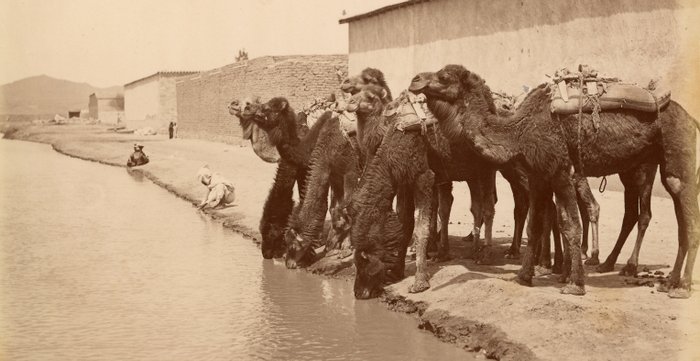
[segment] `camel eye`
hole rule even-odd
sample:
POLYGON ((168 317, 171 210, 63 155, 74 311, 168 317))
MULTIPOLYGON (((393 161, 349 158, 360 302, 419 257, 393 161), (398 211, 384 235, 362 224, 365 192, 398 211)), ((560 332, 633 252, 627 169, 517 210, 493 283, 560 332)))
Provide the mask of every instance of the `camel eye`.
POLYGON ((439 73, 438 79, 440 83, 448 83, 450 79, 449 75, 447 75, 443 73, 441 73, 440 75, 439 73))

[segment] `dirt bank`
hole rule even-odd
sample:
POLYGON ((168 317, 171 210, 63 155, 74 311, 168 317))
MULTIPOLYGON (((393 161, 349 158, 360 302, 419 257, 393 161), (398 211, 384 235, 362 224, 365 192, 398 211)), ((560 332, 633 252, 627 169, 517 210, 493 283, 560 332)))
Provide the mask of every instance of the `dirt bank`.
MULTIPOLYGON (((495 257, 492 265, 477 265, 461 256, 468 255, 471 244, 459 240, 471 227, 468 192, 465 183, 457 183, 454 190, 455 202, 450 230, 454 261, 431 265, 431 289, 421 294, 407 294, 412 277, 390 287, 384 301, 392 309, 417 315, 420 327, 432 332, 447 342, 453 342, 467 349, 478 350, 491 358, 506 360, 556 359, 579 360, 687 360, 700 359, 696 343, 700 336, 700 296, 696 294, 690 300, 673 300, 649 287, 636 284, 651 280, 621 277, 615 272, 599 274, 588 268, 587 296, 581 297, 559 295, 559 285, 554 276, 537 277, 534 288, 521 287, 511 281, 519 267, 518 262, 495 257)), ((66 125, 62 126, 34 126, 23 128, 13 133, 12 138, 52 144, 57 151, 74 157, 117 166, 124 166, 134 141, 142 142, 152 162, 135 170, 178 196, 192 203, 199 202, 206 189, 196 182, 195 173, 205 163, 234 182, 237 194, 236 206, 208 213, 230 227, 255 240, 261 239, 257 230, 261 209, 274 175, 275 165, 261 162, 249 148, 204 141, 180 139, 168 140, 163 136, 136 136, 132 134, 117 134, 99 126, 66 125)), ((671 200, 655 197, 652 202, 653 217, 641 253, 641 263, 653 271, 668 272, 676 254, 676 227, 671 200)), ((623 211, 623 198, 620 192, 608 191, 596 196, 601 206, 601 255, 607 256, 617 236, 623 211)), ((494 230, 499 245, 492 250, 497 255, 505 249, 512 231, 512 199, 507 183, 498 178, 499 200, 494 230)), ((621 269, 632 248, 633 237, 621 254, 616 270, 621 269)), ((353 268, 347 268, 339 276, 350 276, 353 268)), ((408 275, 414 273, 410 264, 408 275)))

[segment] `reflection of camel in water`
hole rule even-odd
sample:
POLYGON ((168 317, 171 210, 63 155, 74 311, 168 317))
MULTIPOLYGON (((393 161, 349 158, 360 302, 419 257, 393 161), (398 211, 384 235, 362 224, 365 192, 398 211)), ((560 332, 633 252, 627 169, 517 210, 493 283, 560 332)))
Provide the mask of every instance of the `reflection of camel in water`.
POLYGON ((679 249, 669 281, 669 296, 686 298, 690 296, 693 269, 700 236, 700 213, 696 197, 695 160, 695 131, 700 125, 679 105, 672 101, 657 114, 630 110, 613 110, 600 112, 599 129, 594 130, 592 116, 585 113, 580 120, 582 127, 581 142, 587 146, 578 154, 577 140, 578 116, 554 116, 550 111, 550 89, 544 85, 534 89, 523 102, 513 116, 503 119, 495 114, 490 91, 479 76, 458 65, 449 65, 437 72, 421 73, 414 78, 410 89, 428 96, 428 104, 446 135, 456 141, 461 140, 474 147, 482 157, 496 164, 502 164, 516 158, 524 159, 528 167, 531 206, 528 251, 517 279, 520 283, 532 285, 534 249, 543 239, 543 217, 552 192, 556 195, 557 212, 562 233, 569 249, 569 257, 565 258, 564 278, 570 277, 570 283, 562 289, 563 293, 584 295, 584 276, 580 253, 581 228, 576 201, 573 159, 581 159, 586 176, 599 176, 621 172, 633 166, 645 163, 654 163, 661 157, 661 172, 663 184, 673 199, 679 227, 679 249), (683 279, 681 273, 685 261, 683 279))

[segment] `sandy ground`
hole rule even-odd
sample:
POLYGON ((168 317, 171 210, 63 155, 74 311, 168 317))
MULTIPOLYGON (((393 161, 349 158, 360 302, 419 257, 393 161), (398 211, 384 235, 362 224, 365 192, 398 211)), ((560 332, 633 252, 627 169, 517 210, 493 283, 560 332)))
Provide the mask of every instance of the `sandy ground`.
MULTIPOLYGON (((392 309, 415 314, 420 320, 420 327, 430 330, 442 339, 502 360, 542 359, 547 360, 700 360, 700 296, 696 294, 689 300, 672 299, 650 287, 636 284, 639 279, 617 275, 632 250, 636 230, 621 253, 615 272, 599 274, 588 266, 587 293, 584 297, 560 295, 556 276, 542 276, 535 279, 535 286, 531 288, 520 286, 511 281, 519 267, 519 262, 497 258, 492 265, 478 265, 462 256, 468 255, 471 245, 460 240, 471 228, 468 191, 465 183, 455 183, 455 199, 450 227, 453 261, 431 265, 431 289, 419 294, 407 294, 407 287, 414 279, 410 277, 390 287, 384 300, 392 309)), ((113 133, 100 126, 67 125, 63 126, 31 126, 16 132, 14 138, 52 144, 57 151, 76 157, 119 166, 124 166, 135 140, 141 142, 152 162, 131 173, 137 176, 145 176, 182 198, 197 203, 207 190, 196 182, 195 173, 205 163, 231 180, 236 186, 237 199, 234 206, 208 213, 230 227, 253 239, 259 240, 258 225, 261 209, 274 175, 275 165, 262 162, 249 147, 186 139, 167 140, 165 136, 139 136, 113 133)), ((677 228, 671 201, 664 197, 654 197, 652 204, 653 217, 642 248, 640 263, 652 271, 669 272, 677 250, 677 228)), ((601 206, 601 255, 603 260, 611 250, 618 233, 623 211, 623 195, 613 181, 607 192, 595 194, 601 206)), ((507 247, 512 231, 512 196, 506 181, 499 177, 497 186, 499 196, 494 231, 499 245, 493 250, 498 254, 507 247)), ((694 286, 697 290, 700 270, 697 266, 694 286)), ((598 180, 591 180, 592 187, 597 190, 598 180)), ((351 268, 339 274, 349 276, 351 268)))

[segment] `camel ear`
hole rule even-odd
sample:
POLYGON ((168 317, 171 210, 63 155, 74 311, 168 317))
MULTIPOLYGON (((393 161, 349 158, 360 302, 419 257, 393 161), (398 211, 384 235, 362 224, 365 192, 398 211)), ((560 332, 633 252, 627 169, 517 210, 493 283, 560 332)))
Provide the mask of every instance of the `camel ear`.
POLYGON ((382 99, 385 99, 387 96, 387 91, 384 87, 382 90, 382 99))
POLYGON ((283 101, 283 103, 282 101, 280 105, 281 109, 282 110, 286 110, 288 106, 288 103, 285 101, 283 101))
POLYGON ((366 260, 368 260, 368 257, 364 251, 361 251, 360 253, 360 257, 366 260))

